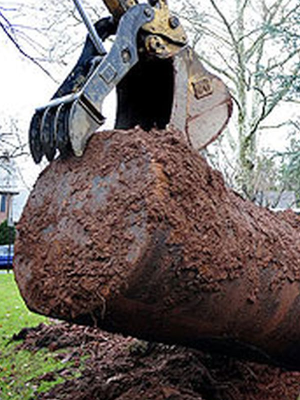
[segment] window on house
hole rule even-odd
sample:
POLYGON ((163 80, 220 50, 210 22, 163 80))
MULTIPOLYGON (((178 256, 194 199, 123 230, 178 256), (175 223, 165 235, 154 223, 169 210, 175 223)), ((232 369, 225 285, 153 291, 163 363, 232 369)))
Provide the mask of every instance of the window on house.
POLYGON ((1 197, 0 210, 1 212, 5 212, 6 210, 7 197, 6 195, 2 195, 1 197))

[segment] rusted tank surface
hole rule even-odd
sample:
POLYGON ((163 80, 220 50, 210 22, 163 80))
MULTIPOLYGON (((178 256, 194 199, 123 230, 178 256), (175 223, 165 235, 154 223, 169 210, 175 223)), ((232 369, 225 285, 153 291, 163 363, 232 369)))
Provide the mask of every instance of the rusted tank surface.
POLYGON ((299 266, 300 244, 300 217, 288 212, 276 214, 245 201, 225 186, 220 173, 212 170, 202 158, 185 143, 180 134, 164 131, 145 132, 137 128, 129 131, 113 131, 94 135, 82 159, 56 160, 41 174, 30 197, 18 227, 18 237, 15 247, 14 271, 22 295, 30 309, 42 314, 82 324, 91 325, 153 341, 184 344, 188 346, 282 364, 294 369, 300 369, 300 271, 299 266))

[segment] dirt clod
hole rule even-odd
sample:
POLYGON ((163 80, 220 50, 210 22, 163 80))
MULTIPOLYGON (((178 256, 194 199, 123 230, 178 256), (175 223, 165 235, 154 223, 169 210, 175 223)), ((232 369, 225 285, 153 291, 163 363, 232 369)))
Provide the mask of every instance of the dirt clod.
MULTIPOLYGON (((68 361, 88 356, 81 376, 75 379, 69 377, 65 382, 54 387, 50 392, 41 394, 36 400, 167 400, 296 400, 300 392, 300 372, 289 372, 273 367, 247 362, 242 362, 223 356, 213 356, 207 353, 176 346, 168 346, 156 343, 150 345, 151 349, 145 354, 133 353, 130 349, 138 344, 136 339, 106 333, 101 330, 63 323, 58 323, 50 326, 40 325, 37 329, 33 329, 26 337, 21 347, 33 351, 39 351, 42 342, 50 351, 52 342, 59 348, 68 352, 68 361)), ((62 359, 62 375, 68 377, 68 370, 64 370, 65 364, 62 359)), ((55 377, 52 373, 39 379, 53 380, 55 377)), ((76 370, 76 363, 70 368, 76 370)), ((144 342, 140 345, 145 346, 144 342)))

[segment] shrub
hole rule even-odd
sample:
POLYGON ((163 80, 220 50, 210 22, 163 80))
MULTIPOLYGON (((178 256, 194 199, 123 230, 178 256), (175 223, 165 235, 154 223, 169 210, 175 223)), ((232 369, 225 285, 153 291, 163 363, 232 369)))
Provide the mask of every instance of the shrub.
POLYGON ((14 243, 16 231, 15 233, 15 227, 9 227, 7 223, 7 219, 0 224, 0 245, 5 245, 14 243))

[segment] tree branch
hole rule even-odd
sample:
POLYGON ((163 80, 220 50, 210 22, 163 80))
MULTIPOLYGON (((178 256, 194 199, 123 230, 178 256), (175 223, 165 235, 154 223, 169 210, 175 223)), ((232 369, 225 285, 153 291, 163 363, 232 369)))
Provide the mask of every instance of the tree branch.
POLYGON ((273 110, 277 105, 289 91, 294 82, 299 78, 298 75, 300 71, 300 63, 299 63, 292 73, 292 78, 291 78, 289 83, 280 91, 276 94, 268 107, 265 113, 265 117, 264 118, 268 116, 273 110))
MULTIPOLYGON (((0 20, 0 27, 11 42, 16 48, 24 57, 28 59, 41 69, 45 74, 55 82, 57 82, 56 81, 49 71, 48 71, 34 58, 24 51, 18 43, 13 36, 9 31, 0 20)), ((0 16, 5 20, 6 20, 5 16, 0 12, 0 16)), ((11 27, 11 24, 8 25, 11 27)))
POLYGON ((258 128, 260 123, 264 120, 266 112, 267 102, 267 97, 261 88, 257 87, 254 87, 253 89, 260 93, 263 99, 263 102, 260 116, 259 117, 255 122, 252 127, 248 136, 249 138, 250 139, 256 132, 258 128))
POLYGON ((229 79, 236 85, 237 83, 234 77, 232 76, 224 69, 217 67, 215 63, 213 63, 208 59, 202 55, 198 55, 201 61, 202 61, 211 67, 212 69, 225 76, 229 79))

